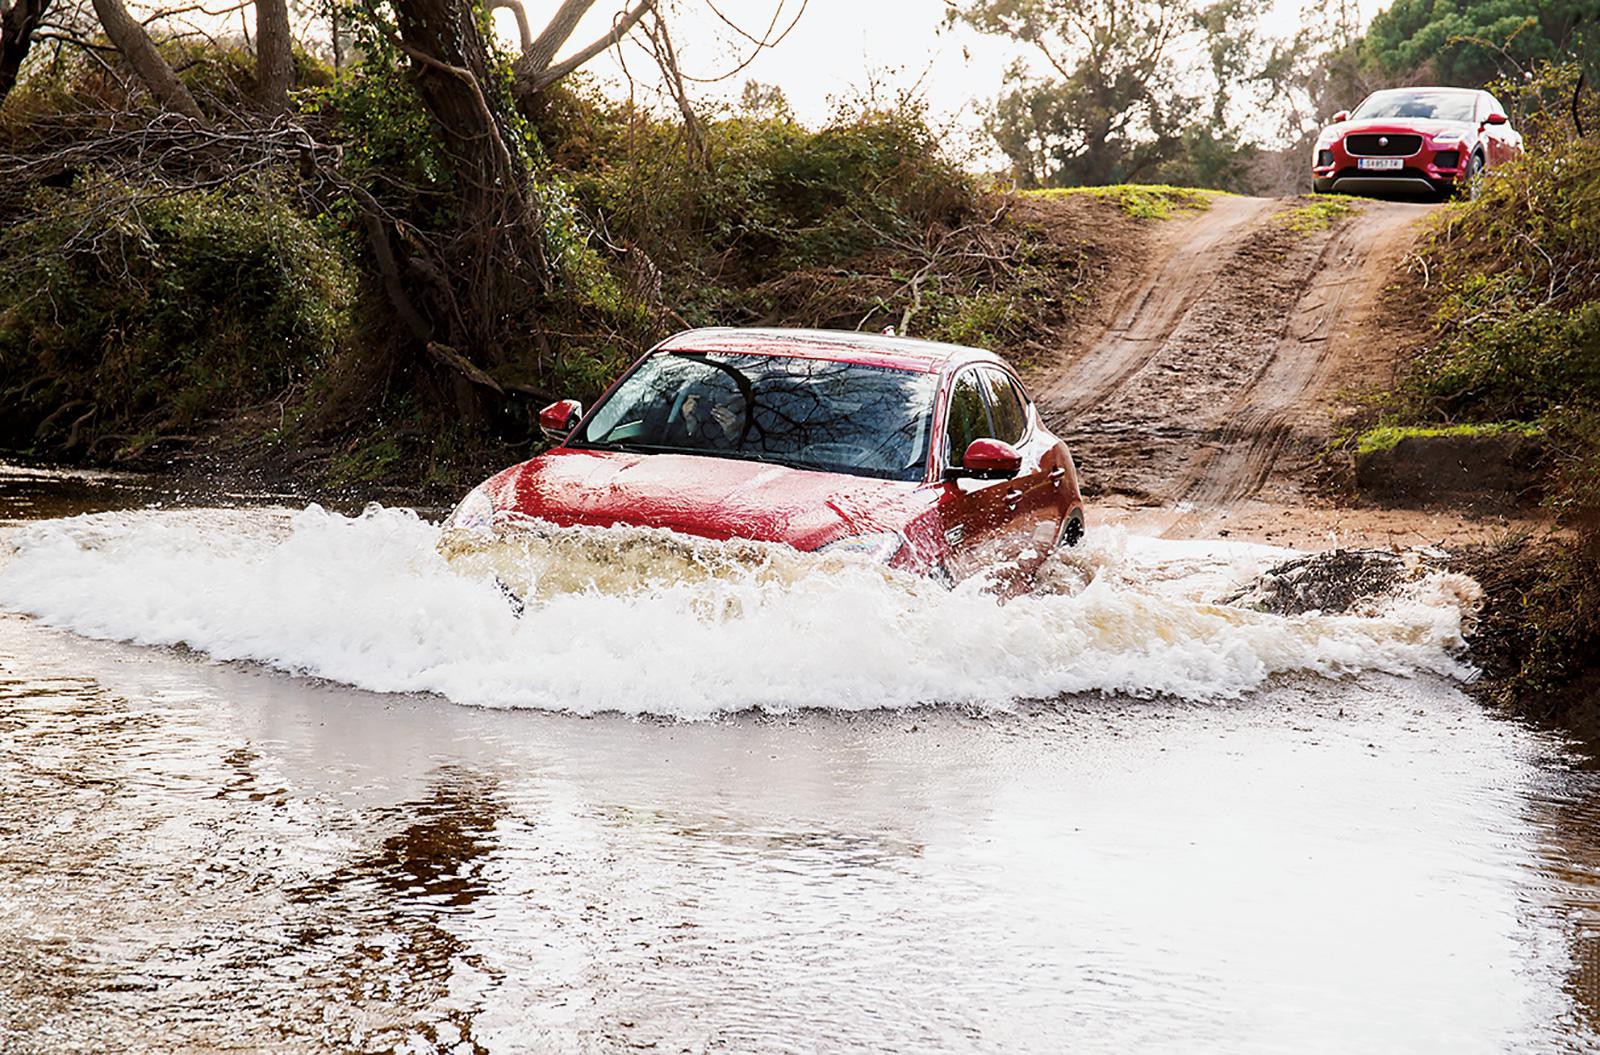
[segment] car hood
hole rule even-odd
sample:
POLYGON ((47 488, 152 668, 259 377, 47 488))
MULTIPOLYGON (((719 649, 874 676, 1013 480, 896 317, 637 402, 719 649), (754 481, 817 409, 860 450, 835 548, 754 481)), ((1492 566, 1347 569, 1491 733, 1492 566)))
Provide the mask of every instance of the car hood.
POLYGON ((1335 133, 1340 136, 1355 133, 1385 132, 1436 134, 1443 132, 1461 133, 1474 129, 1475 125, 1469 121, 1449 121, 1429 119, 1397 118, 1373 118, 1375 119, 1352 120, 1328 127, 1324 133, 1335 133))
POLYGON ((835 473, 801 470, 761 462, 693 455, 634 453, 558 448, 495 476, 488 485, 497 509, 565 525, 658 527, 712 539, 740 538, 785 543, 805 551, 849 535, 882 530, 905 531, 909 520, 936 500, 932 489, 911 482, 880 480, 835 473))

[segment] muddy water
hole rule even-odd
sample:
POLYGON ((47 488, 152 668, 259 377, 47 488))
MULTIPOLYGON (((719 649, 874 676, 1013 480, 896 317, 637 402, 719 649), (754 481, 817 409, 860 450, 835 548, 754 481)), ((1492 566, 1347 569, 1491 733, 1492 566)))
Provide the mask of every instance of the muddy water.
POLYGON ((119 511, 5 528, 0 580, 0 1050, 9 1051, 1579 1051, 1600 1049, 1600 785, 1558 741, 1487 715, 1459 692, 1459 609, 1439 582, 1354 616, 1279 619, 1214 603, 1276 554, 1245 547, 1107 539, 1045 595, 1002 607, 978 592, 937 594, 847 571, 822 581, 730 569, 711 583, 546 597, 515 621, 491 587, 440 570, 426 522, 390 510, 349 518, 302 510, 119 511))

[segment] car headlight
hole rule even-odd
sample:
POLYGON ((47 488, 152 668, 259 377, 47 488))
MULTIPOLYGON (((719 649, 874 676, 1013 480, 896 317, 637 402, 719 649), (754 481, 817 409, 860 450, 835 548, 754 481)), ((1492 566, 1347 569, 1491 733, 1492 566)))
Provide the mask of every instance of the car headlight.
POLYGON ((902 536, 893 530, 859 534, 839 539, 818 548, 817 554, 840 555, 880 563, 888 563, 899 553, 904 544, 902 536))
POLYGON ((492 523, 495 511, 493 501, 486 487, 481 485, 468 494, 445 520, 443 526, 446 529, 486 535, 492 532, 492 523))
POLYGON ((1460 142, 1463 137, 1459 132, 1441 132, 1433 135, 1431 139, 1434 144, 1455 144, 1460 142))
POLYGON ((1324 149, 1332 147, 1340 139, 1340 134, 1336 131, 1324 131, 1318 138, 1316 142, 1316 149, 1324 149))

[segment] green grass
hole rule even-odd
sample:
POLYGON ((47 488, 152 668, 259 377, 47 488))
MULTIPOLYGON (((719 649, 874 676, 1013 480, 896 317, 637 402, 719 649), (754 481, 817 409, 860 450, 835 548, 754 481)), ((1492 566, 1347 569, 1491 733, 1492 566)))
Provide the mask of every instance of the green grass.
POLYGON ((1302 197, 1302 204, 1279 213, 1274 217, 1275 221, 1300 234, 1308 234, 1327 229, 1337 221, 1356 212, 1358 205, 1356 200, 1348 197, 1331 197, 1330 196, 1302 197))
POLYGON ((1029 196, 1048 199, 1079 195, 1088 196, 1117 204, 1128 216, 1138 219, 1165 220, 1183 211, 1202 211, 1209 208, 1213 198, 1226 192, 1213 190, 1165 185, 1118 184, 1109 186, 1054 188, 1020 192, 1029 196))
POLYGON ((1543 430, 1536 425, 1518 422, 1505 423, 1465 424, 1446 426, 1380 426, 1362 433, 1357 440, 1357 453, 1364 455, 1390 450, 1404 439, 1430 437, 1479 437, 1503 435, 1521 435, 1532 439, 1544 436, 1543 430))

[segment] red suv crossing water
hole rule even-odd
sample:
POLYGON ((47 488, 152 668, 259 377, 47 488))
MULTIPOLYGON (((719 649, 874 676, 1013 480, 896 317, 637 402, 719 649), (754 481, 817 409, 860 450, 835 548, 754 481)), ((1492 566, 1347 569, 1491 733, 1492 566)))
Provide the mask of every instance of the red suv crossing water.
POLYGON ((494 534, 526 527, 622 524, 664 528, 699 537, 783 543, 802 551, 854 553, 896 567, 955 580, 1008 561, 1034 567, 1058 544, 1075 544, 1083 531, 1083 510, 1075 468, 1065 443, 1046 428, 1013 369, 990 352, 966 347, 850 332, 705 328, 678 334, 645 355, 586 414, 575 401, 560 401, 540 413, 541 427, 559 443, 552 450, 497 474, 469 494, 446 522, 446 529, 494 534))

